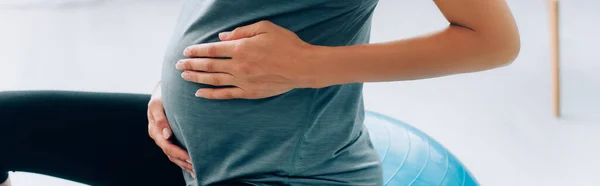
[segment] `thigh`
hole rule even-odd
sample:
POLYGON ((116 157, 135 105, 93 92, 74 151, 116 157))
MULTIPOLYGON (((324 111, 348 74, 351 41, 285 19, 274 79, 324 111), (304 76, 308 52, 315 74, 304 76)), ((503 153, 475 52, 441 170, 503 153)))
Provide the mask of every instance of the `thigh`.
POLYGON ((181 169, 169 161, 163 153, 148 136, 146 110, 150 95, 59 91, 15 91, 11 92, 0 92, 0 146, 3 150, 0 154, 0 166, 11 171, 23 171, 39 173, 94 185, 184 185, 181 169))

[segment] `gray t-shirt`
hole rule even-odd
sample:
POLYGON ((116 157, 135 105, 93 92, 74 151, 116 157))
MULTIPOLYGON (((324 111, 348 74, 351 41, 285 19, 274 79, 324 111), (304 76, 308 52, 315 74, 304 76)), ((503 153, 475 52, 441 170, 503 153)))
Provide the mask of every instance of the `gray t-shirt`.
POLYGON ((180 77, 181 71, 175 69, 175 63, 184 57, 181 52, 188 46, 199 43, 218 42, 218 33, 263 20, 267 20, 295 32, 303 40, 314 45, 329 46, 342 46, 369 43, 371 17, 378 0, 187 0, 183 7, 171 42, 166 53, 162 74, 162 87, 165 110, 177 141, 190 153, 197 179, 195 180, 184 172, 188 185, 216 185, 234 181, 241 181, 258 185, 381 185, 382 178, 380 161, 369 139, 369 135, 363 124, 364 112, 362 96, 362 84, 358 83, 332 86, 318 89, 296 89, 281 95, 264 99, 252 100, 237 99, 231 100, 211 100, 194 97, 195 90, 209 86, 185 81, 180 77))

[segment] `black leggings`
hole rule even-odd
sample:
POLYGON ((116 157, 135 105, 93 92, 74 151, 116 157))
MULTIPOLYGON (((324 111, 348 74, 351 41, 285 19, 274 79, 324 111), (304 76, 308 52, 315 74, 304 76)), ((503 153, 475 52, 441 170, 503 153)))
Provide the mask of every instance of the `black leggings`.
POLYGON ((108 93, 74 92, 64 91, 10 91, 0 93, 0 184, 6 180, 7 171, 22 171, 38 173, 66 179, 86 184, 115 186, 124 185, 158 185, 162 186, 185 185, 181 169, 169 161, 167 157, 148 135, 147 124, 147 104, 151 95, 108 93))

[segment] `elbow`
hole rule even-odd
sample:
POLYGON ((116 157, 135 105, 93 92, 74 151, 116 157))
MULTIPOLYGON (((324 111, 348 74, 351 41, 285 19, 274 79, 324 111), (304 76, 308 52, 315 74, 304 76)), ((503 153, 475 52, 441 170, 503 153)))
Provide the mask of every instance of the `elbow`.
POLYGON ((503 65, 508 65, 513 63, 518 57, 520 53, 521 49, 520 37, 518 35, 509 40, 510 41, 503 50, 504 50, 503 61, 503 65))
POLYGON ((516 34, 512 34, 508 36, 500 37, 496 37, 497 39, 488 43, 490 56, 494 58, 489 61, 493 61, 492 66, 497 67, 507 66, 511 64, 516 60, 520 53, 521 48, 521 44, 519 36, 517 32, 516 34))

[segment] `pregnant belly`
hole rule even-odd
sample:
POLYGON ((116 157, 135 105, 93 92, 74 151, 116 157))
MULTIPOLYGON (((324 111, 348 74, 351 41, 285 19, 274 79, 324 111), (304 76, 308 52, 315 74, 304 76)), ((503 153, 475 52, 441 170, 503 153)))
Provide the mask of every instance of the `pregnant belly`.
POLYGON ((236 99, 232 100, 211 100, 195 97, 194 92, 198 89, 206 86, 181 80, 176 73, 172 75, 173 78, 163 78, 163 96, 165 109, 174 134, 190 154, 198 177, 226 179, 233 179, 237 176, 249 174, 263 174, 286 175, 294 158, 293 154, 298 144, 298 139, 309 126, 306 114, 311 105, 313 93, 311 89, 301 89, 292 91, 282 95, 265 99, 251 100, 236 99))
POLYGON ((305 127, 305 117, 312 102, 313 89, 297 89, 282 95, 277 96, 264 99, 256 99, 252 100, 244 99, 222 100, 212 100, 203 98, 195 97, 194 94, 197 90, 207 86, 181 80, 172 80, 165 83, 168 90, 163 93, 165 107, 169 115, 174 116, 175 122, 181 122, 178 120, 184 120, 195 123, 190 126, 180 126, 191 129, 200 128, 206 130, 215 130, 214 132, 240 131, 251 132, 255 134, 266 134, 273 135, 296 132, 299 129, 305 127), (278 134, 271 134, 275 132, 278 134))

